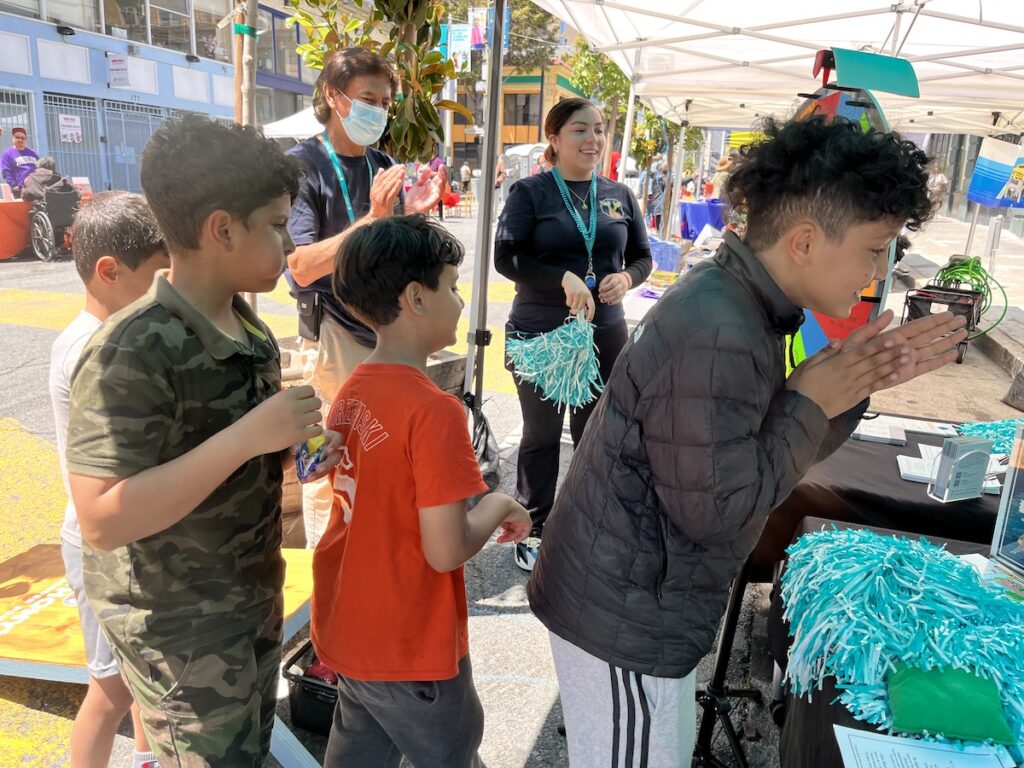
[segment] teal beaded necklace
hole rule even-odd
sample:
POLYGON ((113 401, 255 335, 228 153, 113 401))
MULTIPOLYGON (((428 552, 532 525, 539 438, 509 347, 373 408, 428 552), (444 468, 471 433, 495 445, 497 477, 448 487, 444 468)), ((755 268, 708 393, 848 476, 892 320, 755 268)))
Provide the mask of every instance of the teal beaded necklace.
POLYGON ((570 193, 565 181, 556 167, 552 168, 551 173, 554 178, 566 208, 583 238, 588 258, 588 265, 584 280, 588 288, 593 289, 597 286, 596 276, 594 272, 592 252, 596 238, 597 224, 597 174, 592 171, 591 182, 588 195, 590 202, 589 225, 584 225, 583 219, 570 198, 570 193))

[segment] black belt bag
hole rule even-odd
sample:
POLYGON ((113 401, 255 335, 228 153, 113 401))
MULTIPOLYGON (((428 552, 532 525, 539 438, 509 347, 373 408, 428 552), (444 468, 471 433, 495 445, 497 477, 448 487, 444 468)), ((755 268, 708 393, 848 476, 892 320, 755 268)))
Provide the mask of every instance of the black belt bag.
POLYGON ((324 309, 321 295, 318 291, 301 292, 297 298, 298 318, 298 335, 302 338, 314 342, 319 341, 321 323, 324 309))

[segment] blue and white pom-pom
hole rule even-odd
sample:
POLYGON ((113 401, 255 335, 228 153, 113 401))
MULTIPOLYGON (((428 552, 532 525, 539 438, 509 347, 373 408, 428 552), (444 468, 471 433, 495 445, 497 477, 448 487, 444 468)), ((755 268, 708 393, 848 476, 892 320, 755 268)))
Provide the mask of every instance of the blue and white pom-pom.
POLYGON ((983 422, 966 422, 959 425, 958 430, 962 436, 984 438, 993 440, 992 454, 1006 454, 1010 452, 1018 426, 1024 424, 1024 419, 1008 419, 999 421, 983 422))
POLYGON ((597 398, 605 387, 601 379, 594 340, 594 326, 581 313, 575 317, 570 316, 558 329, 528 338, 509 337, 506 343, 506 353, 514 367, 515 375, 525 382, 532 383, 545 399, 554 401, 560 405, 576 408, 586 405, 597 398))
POLYGON ((790 557, 782 581, 782 595, 793 641, 786 675, 796 695, 811 695, 828 675, 835 677, 840 700, 857 719, 891 729, 892 715, 887 696, 886 677, 899 661, 925 670, 953 666, 996 681, 1007 718, 1018 744, 1024 743, 1024 605, 1008 598, 1004 589, 983 583, 975 568, 926 540, 910 540, 855 529, 826 531, 805 535, 787 550, 790 557))

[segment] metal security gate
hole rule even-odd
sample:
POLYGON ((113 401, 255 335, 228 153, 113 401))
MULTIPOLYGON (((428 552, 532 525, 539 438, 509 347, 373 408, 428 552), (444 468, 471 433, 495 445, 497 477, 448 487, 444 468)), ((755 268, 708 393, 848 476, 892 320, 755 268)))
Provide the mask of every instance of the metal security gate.
POLYGON ((0 89, 0 126, 4 138, 0 140, 0 146, 6 147, 10 142, 11 130, 15 127, 24 127, 28 133, 28 146, 38 146, 38 138, 35 134, 32 117, 31 94, 27 92, 0 89))
POLYGON ((93 190, 98 191, 106 187, 107 181, 105 177, 102 158, 97 104, 95 99, 43 93, 44 115, 49 151, 56 161, 58 172, 66 176, 87 176, 93 190))
POLYGON ((159 108, 122 102, 104 101, 104 109, 110 182, 113 189, 143 192, 140 181, 140 163, 142 151, 150 137, 166 118, 166 112, 159 108))

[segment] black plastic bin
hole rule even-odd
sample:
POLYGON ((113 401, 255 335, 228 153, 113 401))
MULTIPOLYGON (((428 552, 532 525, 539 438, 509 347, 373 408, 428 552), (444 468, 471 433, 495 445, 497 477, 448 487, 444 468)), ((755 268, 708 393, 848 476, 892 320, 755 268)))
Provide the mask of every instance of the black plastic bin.
MULTIPOLYGON (((940 306, 956 315, 964 316, 966 323, 965 327, 969 335, 973 334, 980 321, 982 294, 975 290, 928 284, 924 288, 908 290, 905 297, 903 317, 900 322, 904 323, 933 314, 936 305, 940 306)), ((961 364, 969 343, 966 339, 958 345, 956 362, 961 364)))
POLYGON ((315 658, 310 640, 306 640, 291 653, 284 661, 282 674, 288 682, 291 723, 308 731, 327 736, 331 730, 334 709, 338 698, 336 686, 321 679, 305 675, 304 671, 315 658))

